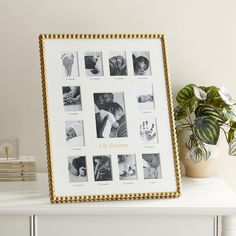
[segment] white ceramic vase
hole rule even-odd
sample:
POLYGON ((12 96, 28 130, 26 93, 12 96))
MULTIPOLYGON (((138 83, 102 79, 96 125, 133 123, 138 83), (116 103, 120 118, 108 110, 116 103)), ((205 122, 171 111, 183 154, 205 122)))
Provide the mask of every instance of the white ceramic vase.
POLYGON ((189 155, 189 151, 185 144, 187 136, 190 134, 190 130, 184 130, 179 136, 178 134, 178 139, 179 157, 181 162, 183 163, 185 172, 185 176, 189 177, 200 178, 205 178, 210 176, 212 172, 212 168, 214 164, 215 160, 215 159, 218 155, 218 147, 215 145, 207 145, 210 150, 211 154, 208 160, 206 162, 203 158, 199 163, 194 164, 189 155))

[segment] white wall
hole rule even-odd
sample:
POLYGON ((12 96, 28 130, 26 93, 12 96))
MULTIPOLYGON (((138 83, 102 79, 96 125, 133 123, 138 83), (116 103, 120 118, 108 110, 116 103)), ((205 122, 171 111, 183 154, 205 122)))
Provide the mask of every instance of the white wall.
MULTIPOLYGON (((236 19, 236 1, 224 0, 182 0, 176 1, 164 0, 114 0, 63 0, 0 0, 0 123, 0 136, 13 135, 20 137, 21 154, 33 154, 37 156, 37 166, 40 171, 46 170, 46 159, 40 74, 38 46, 38 34, 44 33, 165 33, 168 41, 169 63, 174 95, 178 89, 189 83, 195 83, 201 85, 224 85, 230 89, 232 94, 236 98, 236 72, 235 68, 236 60, 236 29, 235 25, 236 19)), ((228 158, 226 144, 220 139, 220 157, 217 161, 215 171, 220 175, 236 190, 236 158, 228 158)))

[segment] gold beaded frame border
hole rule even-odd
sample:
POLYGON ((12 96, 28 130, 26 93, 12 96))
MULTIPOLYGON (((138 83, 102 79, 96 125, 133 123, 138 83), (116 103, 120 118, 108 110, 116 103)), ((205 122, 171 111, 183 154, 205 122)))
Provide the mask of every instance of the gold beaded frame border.
POLYGON ((49 187, 50 199, 51 203, 87 202, 101 201, 120 200, 127 200, 150 199, 157 199, 176 198, 181 195, 181 178, 177 145, 177 141, 176 136, 174 119, 173 112, 172 94, 168 69, 167 57, 166 42, 164 34, 41 34, 39 38, 40 60, 41 66, 42 90, 44 111, 45 133, 46 139, 47 159, 48 173, 49 187), (166 87, 168 105, 169 117, 170 129, 172 140, 172 146, 175 169, 176 183, 176 192, 165 192, 143 193, 117 194, 100 195, 82 196, 56 196, 54 188, 53 163, 51 154, 50 135, 50 126, 48 116, 48 106, 47 87, 47 83, 45 61, 45 54, 44 41, 50 39, 160 39, 161 41, 166 87))

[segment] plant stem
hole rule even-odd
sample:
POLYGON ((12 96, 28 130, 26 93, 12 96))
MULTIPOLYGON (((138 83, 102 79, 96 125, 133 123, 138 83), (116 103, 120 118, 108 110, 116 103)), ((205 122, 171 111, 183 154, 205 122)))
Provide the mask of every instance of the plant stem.
POLYGON ((192 133, 194 133, 193 130, 192 125, 193 127, 193 121, 192 123, 191 115, 188 107, 187 112, 189 120, 188 122, 192 131, 192 133))
POLYGON ((229 124, 225 123, 221 126, 227 126, 225 127, 231 128, 231 126, 229 124))

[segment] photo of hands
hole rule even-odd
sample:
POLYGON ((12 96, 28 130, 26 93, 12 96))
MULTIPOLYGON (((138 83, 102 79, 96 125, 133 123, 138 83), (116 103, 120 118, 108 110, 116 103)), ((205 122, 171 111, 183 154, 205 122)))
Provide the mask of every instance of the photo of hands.
POLYGON ((63 86, 62 89, 63 96, 63 100, 64 110, 67 111, 81 111, 82 109, 81 98, 80 87, 78 86, 63 86))
POLYGON ((156 120, 157 119, 153 118, 148 117, 150 118, 141 119, 139 124, 140 132, 140 137, 143 144, 156 144, 158 140, 157 133, 156 122, 156 120))
POLYGON ((126 53, 124 52, 111 52, 109 56, 109 60, 110 76, 126 76, 127 74, 127 70, 126 53))

